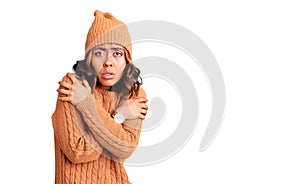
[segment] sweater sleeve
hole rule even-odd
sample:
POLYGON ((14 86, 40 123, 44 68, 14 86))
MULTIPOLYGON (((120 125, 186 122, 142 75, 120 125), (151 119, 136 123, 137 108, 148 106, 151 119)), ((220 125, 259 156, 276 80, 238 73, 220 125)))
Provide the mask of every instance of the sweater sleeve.
MULTIPOLYGON (((56 142, 60 148, 71 162, 76 163, 80 163, 92 161, 98 159, 101 153, 102 149, 94 139, 88 129, 84 125, 82 121, 82 117, 80 117, 80 114, 72 104, 68 102, 64 102, 57 100, 56 104, 56 108, 52 116, 52 123, 54 130, 54 134, 56 142)), ((69 79, 65 76, 62 81, 68 81, 69 79)))
MULTIPOLYGON (((106 149, 116 157, 122 159, 126 159, 132 154, 136 147, 138 143, 140 135, 141 129, 141 119, 126 120, 124 123, 120 124, 116 123, 110 115, 104 108, 100 107, 96 108, 95 98, 91 95, 77 105, 77 109, 82 113, 83 118, 87 124, 96 140, 102 147, 106 149)), ((138 97, 146 97, 145 92, 141 89, 140 89, 138 97)))

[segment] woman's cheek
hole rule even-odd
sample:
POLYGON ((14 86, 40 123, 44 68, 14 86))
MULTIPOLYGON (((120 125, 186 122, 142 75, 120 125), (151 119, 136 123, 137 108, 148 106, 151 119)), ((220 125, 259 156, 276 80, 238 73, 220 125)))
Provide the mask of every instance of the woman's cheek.
POLYGON ((99 74, 99 73, 101 69, 101 65, 95 64, 94 63, 93 67, 96 73, 99 74))

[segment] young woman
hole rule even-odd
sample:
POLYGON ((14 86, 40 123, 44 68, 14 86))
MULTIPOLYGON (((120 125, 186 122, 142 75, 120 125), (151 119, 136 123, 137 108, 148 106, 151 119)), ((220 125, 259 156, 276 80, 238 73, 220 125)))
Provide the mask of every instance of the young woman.
POLYGON ((55 184, 62 184, 74 183, 83 184, 125 184, 130 183, 123 164, 124 160, 132 154, 138 143, 141 130, 141 122, 145 118, 148 108, 146 104, 147 101, 145 93, 140 87, 141 83, 140 73, 139 69, 135 67, 131 60, 132 52, 130 41, 130 36, 125 24, 117 19, 110 13, 104 13, 98 10, 94 12, 95 18, 87 36, 85 53, 86 53, 85 59, 76 63, 73 67, 76 73, 69 73, 59 82, 60 86, 58 90, 58 98, 55 111, 52 116, 52 120, 54 129, 55 145, 55 184))

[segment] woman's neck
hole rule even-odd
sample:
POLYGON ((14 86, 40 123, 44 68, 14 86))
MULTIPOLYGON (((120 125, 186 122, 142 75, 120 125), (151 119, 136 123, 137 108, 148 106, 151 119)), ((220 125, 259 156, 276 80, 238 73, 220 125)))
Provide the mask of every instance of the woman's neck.
POLYGON ((111 88, 113 87, 109 86, 104 86, 102 85, 97 81, 96 87, 97 86, 101 89, 108 90, 106 91, 111 91, 111 88))
POLYGON ((110 91, 111 89, 111 87, 104 86, 100 86, 101 89, 104 89, 110 91))

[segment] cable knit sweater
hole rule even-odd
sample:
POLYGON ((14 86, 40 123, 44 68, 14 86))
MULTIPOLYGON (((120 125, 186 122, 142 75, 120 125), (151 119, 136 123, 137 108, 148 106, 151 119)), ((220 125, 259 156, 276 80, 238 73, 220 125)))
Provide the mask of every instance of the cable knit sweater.
MULTIPOLYGON (((127 120, 121 124, 116 123, 110 115, 114 107, 112 102, 114 93, 100 88, 96 88, 93 95, 88 96, 87 98, 75 106, 68 102, 57 101, 55 111, 52 116, 52 122, 54 130, 55 150, 55 184, 125 184, 130 183, 123 164, 124 159, 128 158, 133 152, 139 141, 141 126, 141 119, 127 120)), ((138 97, 145 97, 144 91, 140 89, 138 97)), ((63 77, 63 81, 71 82, 67 77, 63 77)))

